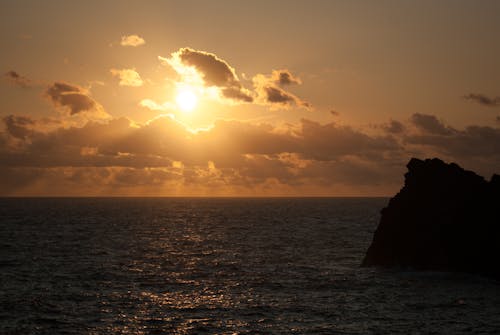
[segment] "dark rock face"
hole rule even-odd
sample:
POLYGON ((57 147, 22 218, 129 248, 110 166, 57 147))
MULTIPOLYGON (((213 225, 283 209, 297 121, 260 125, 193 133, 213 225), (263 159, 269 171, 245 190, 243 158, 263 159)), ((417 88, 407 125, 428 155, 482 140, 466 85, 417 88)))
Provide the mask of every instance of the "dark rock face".
POLYGON ((447 164, 438 159, 428 159, 424 161, 412 158, 408 164, 408 171, 405 175, 405 185, 398 194, 391 199, 388 206, 382 210, 380 223, 374 235, 373 241, 367 252, 362 266, 407 267, 424 270, 458 271, 482 274, 500 278, 500 176, 494 175, 490 182, 470 171, 465 170, 453 163, 447 164))

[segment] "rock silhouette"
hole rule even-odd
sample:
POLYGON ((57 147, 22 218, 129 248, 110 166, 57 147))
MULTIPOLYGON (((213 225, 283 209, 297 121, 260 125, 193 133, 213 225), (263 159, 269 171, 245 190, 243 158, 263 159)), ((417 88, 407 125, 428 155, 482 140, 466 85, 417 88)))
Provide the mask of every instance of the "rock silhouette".
POLYGON ((482 177, 453 163, 448 164, 436 158, 423 160, 412 158, 407 165, 408 171, 405 175, 405 184, 398 194, 391 199, 387 207, 382 210, 380 222, 361 266, 406 267, 423 270, 456 271, 474 273, 491 276, 500 279, 500 175, 494 175, 489 182, 482 177))

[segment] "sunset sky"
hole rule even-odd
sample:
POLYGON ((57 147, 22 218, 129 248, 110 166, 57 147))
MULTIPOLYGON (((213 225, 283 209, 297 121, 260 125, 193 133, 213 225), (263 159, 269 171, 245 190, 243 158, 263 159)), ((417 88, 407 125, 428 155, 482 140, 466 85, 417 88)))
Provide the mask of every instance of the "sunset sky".
POLYGON ((390 196, 400 188, 409 158, 439 157, 476 171, 488 179, 500 168, 500 1, 91 1, 18 1, 0 1, 0 64, 2 75, 0 86, 0 195, 32 196, 390 196))

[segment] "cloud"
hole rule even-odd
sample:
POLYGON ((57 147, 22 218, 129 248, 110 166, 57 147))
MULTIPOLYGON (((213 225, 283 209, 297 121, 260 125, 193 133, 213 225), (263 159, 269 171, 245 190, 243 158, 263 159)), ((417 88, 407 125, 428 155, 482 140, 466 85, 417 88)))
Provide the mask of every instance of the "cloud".
POLYGON ((302 119, 300 131, 296 133, 300 138, 302 149, 300 152, 303 157, 316 160, 333 160, 346 155, 351 156, 353 155, 361 157, 381 157, 382 153, 389 151, 399 151, 402 149, 393 137, 385 136, 372 136, 348 126, 343 126, 333 123, 321 124, 312 120, 302 119))
POLYGON ((275 103, 288 104, 295 102, 296 102, 296 100, 294 96, 288 93, 283 90, 276 87, 270 86, 266 86, 261 89, 265 92, 266 98, 266 100, 271 103, 275 103))
POLYGON ((33 126, 35 125, 35 121, 31 118, 26 116, 21 116, 9 115, 3 118, 4 125, 5 123, 7 133, 15 138, 24 139, 29 136, 33 134, 33 126))
POLYGON ((33 121, 18 119, 16 131, 10 131, 7 135, 25 141, 16 150, 7 152, 0 150, 1 167, 44 168, 50 169, 66 167, 78 168, 103 167, 119 167, 135 169, 146 169, 170 166, 183 170, 183 183, 214 182, 214 178, 225 180, 224 184, 245 185, 250 188, 257 183, 265 183, 269 179, 277 180, 281 183, 303 183, 307 180, 299 181, 305 167, 325 161, 343 160, 346 155, 360 157, 375 157, 374 152, 400 149, 387 139, 371 137, 348 127, 339 127, 332 124, 322 125, 314 121, 304 120, 295 128, 287 131, 268 124, 252 124, 244 122, 218 120, 211 129, 192 133, 172 117, 160 116, 143 125, 137 126, 124 118, 111 120, 106 123, 89 122, 83 127, 60 128, 50 132, 38 132, 33 121))
POLYGON ((466 95, 465 94, 464 99, 477 103, 483 106, 490 107, 495 107, 500 106, 500 97, 496 97, 492 98, 482 94, 472 93, 470 94, 466 95))
POLYGON ((432 115, 416 113, 411 116, 411 121, 417 128, 426 133, 434 134, 439 135, 447 135, 453 132, 453 129, 444 125, 444 123, 439 120, 436 116, 432 115))
POLYGON ((95 116, 104 118, 109 116, 101 107, 90 95, 88 91, 76 85, 70 84, 63 82, 55 82, 47 88, 45 94, 55 106, 64 108, 69 111, 69 115, 73 115, 92 112, 95 116))
POLYGON ((28 117, 11 115, 3 119, 4 129, 0 136, 0 178, 25 178, 17 185, 5 181, 7 188, 1 190, 2 194, 55 194, 71 192, 75 195, 93 194, 114 195, 305 195, 374 195, 389 194, 399 189, 406 162, 412 156, 427 157, 436 155, 486 174, 500 165, 500 128, 469 126, 462 129, 454 129, 432 115, 418 114, 409 120, 414 127, 404 126, 402 130, 397 120, 383 125, 399 129, 378 134, 333 122, 325 123, 304 119, 292 124, 278 125, 231 120, 218 120, 209 128, 194 132, 171 116, 161 115, 144 124, 136 124, 125 118, 112 119, 104 122, 90 121, 81 126, 58 125, 47 128, 43 122, 28 117))
POLYGON ((139 102, 139 106, 148 108, 149 109, 153 111, 171 111, 175 109, 176 107, 173 103, 167 102, 166 102, 162 104, 156 102, 150 99, 144 99, 139 102))
POLYGON ((20 87, 25 88, 31 87, 32 83, 33 82, 29 79, 21 75, 15 71, 12 70, 5 73, 5 77, 8 82, 13 85, 16 86, 20 87))
MULTIPOLYGON (((1 119, 5 127, 5 135, 14 139, 25 141, 23 140, 31 141, 40 134, 45 134, 58 129, 67 124, 63 120, 52 118, 47 118, 35 119, 30 116, 20 115, 7 115, 1 119)), ((7 145, 9 141, 3 143, 7 145)), ((22 142, 15 142, 18 144, 22 142)), ((5 136, 2 138, 6 139, 5 136)))
POLYGON ((390 120, 389 122, 381 125, 381 128, 386 132, 390 134, 400 134, 404 132, 405 128, 404 124, 398 121, 394 120, 390 120))
POLYGON ((91 196, 114 195, 118 196, 132 192, 146 193, 161 196, 166 188, 172 189, 177 186, 177 180, 184 178, 173 168, 166 167, 148 168, 110 167, 54 167, 46 168, 26 167, 8 168, 0 167, 0 182, 3 186, 1 194, 43 196, 49 194, 59 196, 80 196, 84 194, 91 196))
POLYGON ((271 77, 274 82, 278 85, 284 86, 289 85, 296 84, 300 84, 302 83, 300 79, 292 75, 290 71, 286 69, 281 69, 283 70, 273 70, 272 73, 271 77))
POLYGON ((138 87, 143 85, 143 81, 140 76, 138 72, 133 68, 134 69, 111 69, 110 71, 112 75, 119 78, 120 80, 118 85, 123 86, 138 87))
POLYGON ((254 92, 244 88, 238 77, 234 68, 230 66, 227 62, 216 55, 205 51, 196 50, 189 48, 182 48, 177 51, 172 53, 170 58, 159 57, 160 60, 170 65, 181 77, 183 82, 193 85, 202 85, 206 87, 213 87, 217 88, 223 98, 236 102, 244 102, 249 103, 254 102, 261 104, 269 105, 273 107, 287 108, 292 106, 311 107, 309 103, 301 99, 295 95, 283 89, 282 86, 288 86, 294 84, 301 84, 301 80, 294 76, 288 69, 275 70, 268 76, 262 74, 258 74, 252 78, 253 84, 254 92))
POLYGON ((226 61, 209 52, 196 50, 189 48, 182 48, 171 54, 171 58, 168 59, 160 57, 160 59, 167 62, 178 74, 182 76, 184 81, 189 82, 198 82, 201 80, 206 87, 216 87, 220 89, 222 96, 233 101, 246 102, 252 102, 253 98, 248 90, 243 88, 235 71, 226 61))
POLYGON ((428 133, 408 135, 404 138, 407 143, 423 145, 433 148, 437 153, 463 161, 468 161, 472 158, 476 159, 479 157, 500 159, 500 129, 486 126, 469 126, 462 130, 458 130, 454 129, 446 133, 428 133))
POLYGON ((247 90, 243 88, 239 87, 229 87, 227 88, 223 88, 221 92, 224 97, 232 100, 250 103, 254 100, 250 92, 247 90))
POLYGON ((277 86, 275 78, 271 75, 272 76, 267 76, 262 74, 258 74, 252 78, 253 83, 258 96, 258 100, 260 103, 267 104, 284 107, 296 106, 300 106, 308 108, 312 106, 309 103, 290 93, 277 86))
POLYGON ((172 55, 178 58, 183 65, 195 67, 198 72, 202 74, 203 79, 208 86, 229 87, 238 86, 239 81, 233 68, 225 61, 219 58, 214 54, 203 51, 199 51, 188 48, 182 48, 172 55))
POLYGON ((134 35, 126 35, 121 37, 120 45, 125 46, 137 47, 138 46, 143 45, 145 44, 145 40, 137 35, 133 34, 134 35))

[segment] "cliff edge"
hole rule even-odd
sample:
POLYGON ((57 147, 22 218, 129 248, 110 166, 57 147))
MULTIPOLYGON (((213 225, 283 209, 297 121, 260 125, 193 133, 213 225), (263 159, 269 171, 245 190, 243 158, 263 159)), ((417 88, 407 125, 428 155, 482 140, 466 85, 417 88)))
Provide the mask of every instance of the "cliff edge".
POLYGON ((482 177, 453 163, 448 164, 436 158, 423 160, 412 158, 407 165, 408 171, 405 175, 405 184, 398 194, 391 199, 387 207, 382 209, 380 222, 361 266, 408 267, 424 270, 457 271, 481 274, 500 278, 500 175, 494 175, 489 182, 482 177))

